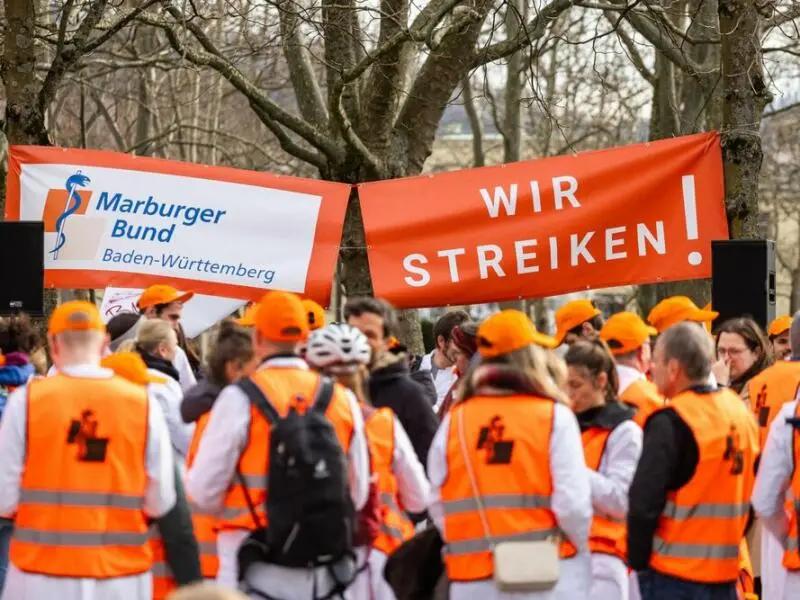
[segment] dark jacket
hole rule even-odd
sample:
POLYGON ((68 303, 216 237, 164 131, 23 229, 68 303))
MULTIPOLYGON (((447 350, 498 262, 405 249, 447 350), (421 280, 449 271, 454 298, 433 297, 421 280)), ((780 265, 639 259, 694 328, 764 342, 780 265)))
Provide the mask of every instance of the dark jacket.
POLYGON ((136 350, 148 368, 155 370, 179 382, 180 377, 178 372, 171 362, 163 358, 156 356, 145 351, 137 345, 136 350))
POLYGON ((167 563, 178 585, 185 585, 202 580, 199 553, 199 546, 194 533, 190 511, 179 472, 176 468, 175 475, 176 502, 173 508, 155 522, 163 543, 167 563))
POLYGON ((192 423, 197 421, 205 414, 209 412, 220 393, 222 388, 216 384, 207 379, 202 379, 194 386, 185 392, 180 408, 181 416, 185 423, 192 423))
POLYGON ((437 391, 430 371, 426 370, 417 370, 410 373, 410 378, 422 387, 426 399, 431 406, 435 406, 438 401, 437 391))
POLYGON ((405 355, 397 355, 385 353, 374 366, 369 379, 369 397, 374 406, 391 408, 406 431, 417 455, 423 466, 427 465, 427 455, 438 426, 438 422, 434 413, 432 405, 426 396, 423 386, 411 378, 408 363, 405 355))

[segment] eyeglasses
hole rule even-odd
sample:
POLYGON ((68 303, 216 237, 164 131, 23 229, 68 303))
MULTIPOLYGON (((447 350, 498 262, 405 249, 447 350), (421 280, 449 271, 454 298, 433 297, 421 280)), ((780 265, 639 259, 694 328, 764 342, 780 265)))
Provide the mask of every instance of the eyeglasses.
POLYGON ((723 347, 719 347, 717 350, 717 354, 721 357, 726 355, 732 358, 739 356, 749 349, 745 347, 733 347, 729 348, 723 347))

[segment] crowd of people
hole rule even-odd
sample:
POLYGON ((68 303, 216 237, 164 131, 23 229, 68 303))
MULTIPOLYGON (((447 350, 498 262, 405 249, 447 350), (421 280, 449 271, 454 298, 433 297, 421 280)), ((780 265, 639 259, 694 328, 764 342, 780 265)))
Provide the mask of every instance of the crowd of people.
POLYGON ((154 284, 140 296, 137 313, 120 313, 104 324, 95 305, 78 300, 60 304, 49 318, 45 345, 25 314, 0 320, 0 600, 329 600, 492 600, 786 600, 800 598, 800 408, 800 316, 777 318, 765 331, 748 316, 717 323, 717 313, 682 296, 663 299, 644 319, 631 311, 605 317, 588 299, 570 302, 557 311, 554 336, 538 331, 526 313, 506 309, 475 323, 466 311, 449 311, 434 324, 435 347, 428 355, 412 356, 397 338, 397 317, 391 305, 376 298, 349 298, 341 322, 327 323, 323 307, 290 293, 271 291, 237 318, 221 321, 202 361, 181 333, 181 311, 193 294, 154 284))

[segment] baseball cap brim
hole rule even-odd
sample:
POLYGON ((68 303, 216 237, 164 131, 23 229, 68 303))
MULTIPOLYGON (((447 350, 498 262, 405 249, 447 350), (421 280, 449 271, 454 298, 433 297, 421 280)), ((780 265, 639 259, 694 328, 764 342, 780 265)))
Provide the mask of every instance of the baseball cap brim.
POLYGON ((549 349, 553 349, 559 346, 560 342, 555 338, 541 333, 537 331, 532 335, 533 343, 539 346, 549 349))

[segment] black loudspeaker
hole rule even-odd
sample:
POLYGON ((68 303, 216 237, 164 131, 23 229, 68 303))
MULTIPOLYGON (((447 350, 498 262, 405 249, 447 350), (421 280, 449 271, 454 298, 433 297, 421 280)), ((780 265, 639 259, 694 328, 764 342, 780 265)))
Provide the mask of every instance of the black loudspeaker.
POLYGON ((712 308, 721 314, 713 325, 718 327, 727 319, 746 316, 752 317, 764 330, 775 319, 776 307, 776 262, 774 242, 770 240, 731 240, 729 241, 712 241, 712 308))
POLYGON ((24 312, 32 316, 42 316, 44 305, 44 224, 40 222, 0 222, 0 315, 9 315, 24 312))

